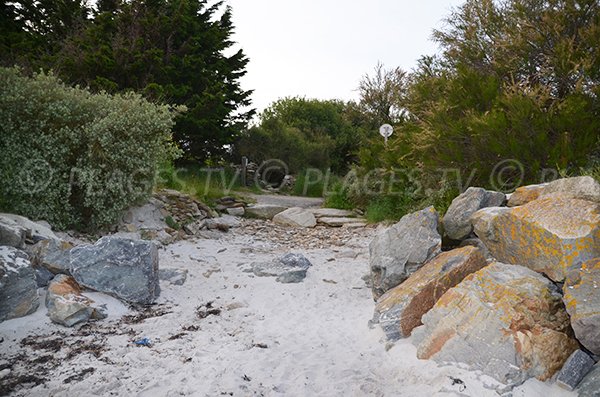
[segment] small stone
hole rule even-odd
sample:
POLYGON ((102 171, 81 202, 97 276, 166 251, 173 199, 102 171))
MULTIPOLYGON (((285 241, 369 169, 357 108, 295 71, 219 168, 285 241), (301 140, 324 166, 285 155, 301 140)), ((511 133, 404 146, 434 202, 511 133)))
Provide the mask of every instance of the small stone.
MULTIPOLYGON (((61 274, 55 277, 50 284, 47 292, 45 304, 48 309, 48 315, 52 322, 66 326, 71 327, 79 323, 86 322, 94 316, 95 309, 92 306, 93 301, 82 295, 80 287, 72 277, 61 274)), ((104 313, 99 313, 95 318, 101 318, 105 317, 104 313)))
POLYGON ((574 390, 582 380, 592 369, 595 363, 593 359, 586 353, 581 350, 576 350, 566 361, 558 375, 556 383, 563 388, 570 391, 574 390))
POLYGON ((312 265, 308 259, 301 254, 293 253, 289 253, 280 258, 270 262, 252 263, 251 266, 251 272, 260 277, 277 277, 276 281, 283 283, 298 283, 303 281, 306 276, 307 271, 312 265))
POLYGON ((229 215, 236 216, 240 217, 245 215, 245 212, 244 207, 230 207, 226 209, 226 211, 229 215))
POLYGON ((168 282, 173 285, 183 285, 187 279, 188 271, 187 269, 169 268, 161 268, 159 271, 159 280, 168 282))

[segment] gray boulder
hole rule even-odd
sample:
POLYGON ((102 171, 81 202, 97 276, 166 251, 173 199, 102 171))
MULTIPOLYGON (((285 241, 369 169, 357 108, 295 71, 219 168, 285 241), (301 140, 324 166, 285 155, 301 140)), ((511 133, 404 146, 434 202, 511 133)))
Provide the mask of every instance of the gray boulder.
POLYGON ((50 228, 46 222, 35 222, 25 217, 19 215, 2 213, 0 216, 0 222, 5 221, 11 221, 20 226, 26 230, 26 238, 30 240, 34 243, 40 241, 49 239, 54 240, 59 240, 59 239, 50 228))
POLYGON ((473 227, 471 223, 471 216, 480 209, 490 207, 497 207, 502 205, 506 199, 506 195, 503 193, 491 191, 476 187, 469 187, 466 191, 454 199, 451 204, 443 219, 443 223, 445 232, 448 237, 455 240, 461 240, 467 238, 473 231, 473 227))
POLYGON ((168 226, 165 221, 165 217, 169 215, 165 208, 164 203, 155 198, 151 198, 147 203, 141 206, 131 208, 122 216, 122 224, 131 225, 134 230, 161 230, 167 228, 168 226))
POLYGON ((563 299, 566 309, 569 314, 572 327, 579 342, 593 354, 600 355, 600 282, 600 258, 596 258, 582 263, 578 269, 570 271, 567 276, 563 288, 563 299))
POLYGON ((35 312, 39 305, 39 300, 34 270, 32 268, 26 253, 13 247, 4 246, 0 246, 0 321, 21 317, 35 312))
POLYGON ((27 229, 17 223, 13 220, 9 218, 4 217, 0 217, 0 245, 5 246, 9 246, 19 248, 24 248, 27 234, 27 229))
POLYGON ((593 178, 589 176, 578 177, 559 179, 554 181, 545 186, 539 197, 544 197, 557 193, 571 198, 591 201, 600 203, 600 184, 593 178))
POLYGON ((208 230, 215 230, 215 229, 223 231, 227 231, 232 228, 236 228, 241 226, 241 222, 239 218, 229 215, 223 215, 217 218, 207 219, 204 221, 206 226, 208 230))
POLYGON ((277 205, 261 204, 249 206, 245 208, 245 216, 251 218, 256 218, 261 219, 272 220, 274 216, 281 212, 286 211, 287 207, 277 205))
POLYGON ((104 312, 96 308, 92 307, 93 301, 81 294, 81 290, 74 278, 62 274, 55 277, 49 285, 46 297, 45 303, 48 310, 48 315, 52 322, 66 326, 71 327, 77 324, 86 322, 90 319, 101 319, 107 317, 104 312))
POLYGON ((35 268, 44 268, 54 274, 61 274, 70 275, 70 252, 74 245, 68 242, 57 240, 43 240, 33 246, 30 250, 32 257, 32 263, 35 268))
POLYGON ((128 302, 142 304, 152 304, 160 293, 158 273, 158 250, 156 244, 146 241, 122 239, 109 236, 101 238, 93 245, 77 247, 71 250, 71 261, 70 270, 72 275, 79 284, 88 288, 113 295, 128 302))
POLYGON ((557 376, 556 384, 563 388, 570 391, 574 390, 586 375, 591 371, 594 366, 595 362, 589 355, 581 350, 576 350, 567 360, 557 376))
POLYGON ((373 296, 376 301, 384 293, 400 284, 430 260, 441 252, 441 237, 437 230, 438 224, 438 214, 432 206, 423 210, 404 216, 399 222, 376 236, 369 245, 373 296))
POLYGON ((586 376, 580 384, 577 390, 579 397, 600 397, 600 364, 596 364, 592 371, 586 376))
POLYGON ((277 277, 276 280, 281 283, 297 283, 302 282, 305 278, 308 270, 312 265, 308 259, 301 254, 293 253, 288 253, 282 257, 269 262, 256 262, 251 264, 251 269, 249 271, 260 277, 277 277))
POLYGON ((293 207, 279 213, 273 217, 273 222, 286 226, 299 227, 311 228, 316 226, 317 222, 315 216, 309 210, 298 207, 293 207))

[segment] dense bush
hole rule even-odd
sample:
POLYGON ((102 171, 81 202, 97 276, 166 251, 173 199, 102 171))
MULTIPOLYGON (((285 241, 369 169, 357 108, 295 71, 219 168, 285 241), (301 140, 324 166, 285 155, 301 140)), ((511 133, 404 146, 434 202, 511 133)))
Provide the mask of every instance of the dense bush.
POLYGON ((136 94, 114 95, 92 94, 86 90, 66 86, 52 75, 40 74, 30 78, 24 76, 16 69, 1 68, 0 73, 0 172, 0 203, 2 210, 19 213, 35 219, 44 219, 59 227, 76 227, 82 229, 94 229, 114 222, 122 211, 132 204, 145 198, 151 191, 158 165, 172 159, 178 152, 171 139, 174 113, 168 107, 151 104, 136 94))
MULTIPOLYGON (((360 162, 359 175, 366 175, 373 169, 418 171, 426 195, 396 194, 349 196, 356 205, 371 206, 375 213, 400 215, 407 209, 437 201, 442 212, 452 191, 458 193, 469 186, 478 185, 508 192, 522 184, 545 182, 561 175, 575 175, 582 172, 597 175, 597 160, 600 152, 600 6, 597 0, 569 1, 505 0, 468 0, 449 15, 444 30, 433 32, 442 50, 439 56, 421 58, 417 67, 396 86, 404 92, 397 96, 396 107, 405 112, 394 121, 395 132, 385 147, 374 130, 367 138, 359 153, 360 162)), ((380 93, 393 82, 392 76, 381 72, 379 66, 375 76, 366 81, 381 81, 370 86, 380 93)), ((372 97, 361 94, 361 105, 372 97)))
POLYGON ((261 114, 259 124, 248 131, 235 146, 238 155, 248 156, 251 160, 259 163, 269 159, 279 159, 288 164, 291 172, 296 173, 305 168, 332 169, 334 173, 345 173, 357 159, 356 154, 364 135, 361 117, 354 104, 335 100, 324 100, 297 98, 284 98, 275 102, 261 114))

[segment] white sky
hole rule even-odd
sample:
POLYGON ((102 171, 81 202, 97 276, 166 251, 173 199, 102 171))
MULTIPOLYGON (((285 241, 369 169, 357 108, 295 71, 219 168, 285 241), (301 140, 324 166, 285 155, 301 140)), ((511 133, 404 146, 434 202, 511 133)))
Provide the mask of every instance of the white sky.
POLYGON ((443 28, 443 19, 453 7, 459 6, 465 0, 227 0, 226 4, 232 5, 235 30, 234 40, 239 43, 250 60, 247 74, 242 80, 243 89, 254 89, 253 106, 261 111, 276 99, 288 96, 298 96, 323 99, 357 99, 356 87, 364 74, 372 72, 379 60, 388 68, 399 66, 406 70, 411 70, 420 56, 437 52, 436 44, 430 40, 433 28, 443 28))

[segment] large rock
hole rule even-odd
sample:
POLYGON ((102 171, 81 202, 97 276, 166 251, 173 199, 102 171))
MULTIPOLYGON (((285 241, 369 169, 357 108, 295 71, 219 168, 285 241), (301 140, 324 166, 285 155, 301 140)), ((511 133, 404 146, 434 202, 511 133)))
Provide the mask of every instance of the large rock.
POLYGON ((472 219, 477 236, 483 241, 493 257, 502 262, 523 265, 546 275, 555 281, 563 281, 569 270, 586 261, 600 256, 600 204, 585 200, 575 199, 560 195, 554 195, 538 199, 522 206, 511 208, 491 208, 481 210, 474 214, 472 219))
POLYGON ((257 276, 262 277, 276 277, 276 281, 283 283, 297 283, 302 282, 305 278, 308 270, 312 265, 308 259, 301 254, 293 253, 288 253, 282 257, 269 262, 256 262, 251 264, 251 268, 247 271, 253 273, 257 276))
POLYGON ((35 273, 28 259, 28 254, 13 247, 4 246, 0 246, 0 321, 24 316, 32 313, 39 307, 39 301, 35 273))
POLYGON ((564 291, 564 302, 571 319, 571 324, 577 338, 583 346, 596 355, 600 355, 600 257, 583 263, 578 270, 573 270, 567 275, 563 289, 564 291))
POLYGON ((165 208, 165 204, 156 198, 151 198, 147 203, 141 206, 131 208, 125 212, 122 219, 122 223, 133 226, 133 230, 162 230, 168 227, 165 218, 170 215, 165 208))
POLYGON ((420 268, 426 263, 441 252, 441 237, 437 230, 439 217, 437 212, 432 206, 423 210, 404 216, 399 222, 376 236, 369 245, 373 297, 377 300, 382 294, 406 280, 409 276, 420 268))
POLYGON ((40 223, 32 221, 25 217, 19 215, 2 213, 0 216, 0 222, 5 221, 10 221, 20 226, 26 230, 26 238, 30 240, 34 243, 40 241, 49 239, 54 240, 60 240, 54 233, 47 225, 40 223))
POLYGON ((281 212, 286 211, 287 207, 277 205, 261 204, 249 206, 245 208, 245 215, 246 217, 262 219, 272 220, 274 216, 281 212))
POLYGON ((30 250, 32 255, 32 263, 35 268, 44 268, 55 274, 61 274, 70 275, 70 252, 74 245, 68 242, 57 240, 43 240, 34 245, 30 250))
POLYGON ((593 178, 589 176, 582 176, 580 177, 566 178, 553 181, 546 186, 541 194, 542 197, 558 193, 573 198, 592 201, 600 203, 600 184, 593 178))
POLYGON ((71 261, 70 272, 79 284, 88 288, 113 295, 128 302, 143 304, 152 304, 160 293, 158 273, 158 250, 155 244, 147 241, 122 239, 109 236, 100 239, 94 245, 80 246, 71 250, 71 261))
POLYGON ((312 228, 312 227, 316 226, 316 219, 314 215, 308 210, 298 207, 293 207, 279 213, 273 217, 273 221, 276 223, 287 226, 312 228))
POLYGON ((541 184, 537 185, 533 185, 523 186, 518 188, 511 194, 507 204, 508 207, 512 207, 524 205, 539 198, 545 188, 546 184, 541 184))
POLYGON ((13 220, 9 218, 0 218, 0 246, 9 246, 19 248, 24 248, 27 234, 27 229, 17 223, 13 220))
POLYGON ((497 207, 503 204, 506 199, 505 194, 500 192, 488 191, 482 188, 474 187, 469 187, 466 191, 454 199, 451 204, 443 219, 443 223, 445 232, 448 237, 455 240, 461 240, 466 238, 473 232, 473 227, 470 218, 477 211, 483 208, 492 207, 497 207))
POLYGON ((424 314, 428 312, 445 292, 459 283, 468 275, 488 265, 483 254, 478 248, 470 246, 442 253, 427 263, 413 274, 404 282, 398 286, 386 292, 377 302, 373 323, 379 323, 389 340, 395 340, 410 336, 413 329, 422 324, 421 319, 424 314))
POLYGON ((571 335, 569 319, 563 305, 558 287, 540 274, 522 266, 494 263, 468 276, 462 283, 446 292, 422 319, 424 325, 413 331, 414 340, 418 345, 417 354, 420 359, 432 359, 439 362, 457 362, 464 363, 510 386, 517 385, 532 377, 545 381, 555 374, 579 345, 571 335))
POLYGON ((576 350, 567 360, 557 377, 556 383, 563 388, 570 391, 574 390, 585 376, 593 369, 595 362, 589 355, 581 350, 576 350))
POLYGON ((592 371, 586 376, 580 384, 577 390, 579 397, 600 397, 600 363, 596 364, 592 371))
POLYGON ((48 315, 52 322, 66 326, 71 327, 79 323, 87 322, 90 318, 97 319, 105 318, 106 314, 91 306, 94 302, 81 294, 81 290, 74 278, 62 274, 55 277, 50 284, 47 292, 45 304, 48 309, 48 315))

